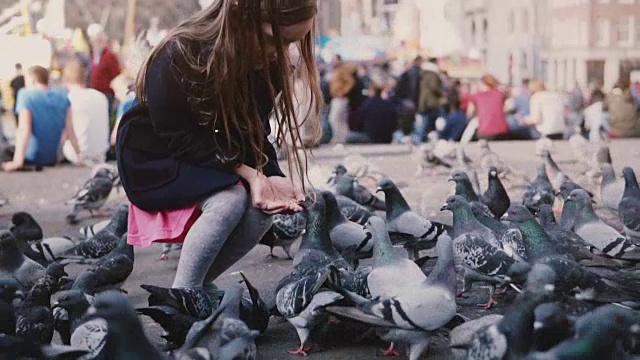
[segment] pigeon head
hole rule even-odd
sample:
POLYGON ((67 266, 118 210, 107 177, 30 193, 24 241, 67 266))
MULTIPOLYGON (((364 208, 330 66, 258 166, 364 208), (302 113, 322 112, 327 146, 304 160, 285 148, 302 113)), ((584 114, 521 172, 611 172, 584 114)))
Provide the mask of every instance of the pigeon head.
POLYGON ((112 322, 125 321, 133 321, 137 322, 137 317, 127 298, 118 292, 114 291, 108 291, 99 294, 94 298, 94 302, 87 312, 90 318, 102 318, 111 324, 112 322))
POLYGON ((495 166, 491 166, 488 173, 489 179, 497 179, 498 175, 498 172, 496 167, 495 166))
POLYGON ((303 209, 309 213, 313 213, 319 211, 325 212, 326 208, 323 192, 315 190, 310 192, 305 196, 305 200, 299 203, 303 209))
POLYGON ((16 280, 12 278, 5 278, 0 280, 0 300, 1 300, 7 303, 11 303, 16 296, 17 291, 21 288, 20 284, 16 280))
POLYGON ((539 294, 544 295, 553 293, 555 290, 556 273, 550 266, 543 264, 535 264, 528 273, 527 277, 526 286, 526 290, 534 294, 539 294))
POLYGON ((356 180, 353 176, 346 174, 336 175, 336 189, 337 193, 349 197, 353 197, 353 191, 356 180))
POLYGON ((535 319, 533 326, 535 331, 540 331, 554 325, 558 325, 562 323, 569 323, 569 320, 566 315, 562 309, 558 304, 554 303, 545 303, 536 307, 534 311, 534 315, 535 319))
POLYGON ((638 182, 636 176, 636 175, 633 169, 629 167, 625 167, 622 172, 624 180, 628 187, 638 187, 638 182))
POLYGON ((99 168, 94 175, 95 178, 101 178, 112 179, 114 175, 113 172, 106 168, 99 168))
POLYGON ((59 279, 63 277, 67 277, 70 276, 66 273, 65 269, 65 265, 67 264, 63 264, 58 262, 54 262, 47 267, 46 271, 46 275, 51 277, 55 279, 59 279))
POLYGON ((347 174, 347 170, 345 166, 342 164, 337 164, 333 170, 333 174, 340 175, 342 175, 347 174))
POLYGON ((17 226, 25 224, 32 224, 36 223, 35 219, 28 213, 24 212, 18 212, 12 215, 12 225, 17 226))
POLYGON ((574 202, 582 206, 583 206, 591 204, 591 198, 588 193, 584 190, 580 189, 576 189, 572 191, 571 192, 569 196, 568 196, 566 200, 569 201, 574 202))
POLYGON ((501 220, 506 220, 513 223, 523 223, 530 220, 535 220, 535 218, 531 212, 524 206, 520 205, 512 205, 507 212, 502 216, 501 220))
POLYGON ((464 198, 462 196, 456 195, 452 195, 447 198, 446 202, 445 202, 440 210, 443 211, 447 210, 451 211, 455 211, 457 209, 469 206, 469 202, 464 198))
POLYGON ((57 298, 52 306, 53 307, 59 307, 64 309, 68 311, 76 309, 80 311, 85 311, 89 308, 89 304, 84 293, 78 290, 67 290, 69 291, 64 291, 57 294, 57 298))
POLYGON ((553 210, 551 205, 547 204, 541 204, 538 209, 537 214, 537 216, 540 220, 541 224, 546 225, 556 223, 555 214, 554 216, 553 210))
POLYGON ((8 254, 13 251, 17 251, 18 249, 17 241, 13 233, 7 230, 2 230, 4 231, 0 231, 0 254, 4 253, 8 254))
POLYGON ((467 174, 463 171, 459 170, 456 170, 452 172, 451 177, 449 180, 457 183, 460 182, 469 181, 470 183, 470 180, 467 174))
POLYGON ((376 192, 385 192, 391 191, 395 189, 397 189, 397 187, 393 181, 389 179, 384 179, 379 182, 376 192))

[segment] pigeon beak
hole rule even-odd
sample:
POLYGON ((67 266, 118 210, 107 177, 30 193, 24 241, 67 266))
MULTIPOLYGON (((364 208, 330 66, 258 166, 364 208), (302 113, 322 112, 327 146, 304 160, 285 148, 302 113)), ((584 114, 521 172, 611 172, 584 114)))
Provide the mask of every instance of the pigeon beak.
POLYGON ((543 323, 539 321, 535 321, 537 322, 534 322, 533 326, 534 330, 538 330, 544 327, 543 323))
POLYGON ((377 187, 376 192, 376 193, 383 192, 383 189, 381 187, 377 187))
POLYGON ((448 203, 444 203, 442 207, 441 206, 440 211, 443 211, 448 210, 449 205, 448 203))
POLYGON ((446 181, 450 182, 454 182, 456 181, 452 178, 450 178, 446 181))
POLYGON ((499 219, 502 220, 509 220, 509 216, 508 213, 506 213, 499 219))

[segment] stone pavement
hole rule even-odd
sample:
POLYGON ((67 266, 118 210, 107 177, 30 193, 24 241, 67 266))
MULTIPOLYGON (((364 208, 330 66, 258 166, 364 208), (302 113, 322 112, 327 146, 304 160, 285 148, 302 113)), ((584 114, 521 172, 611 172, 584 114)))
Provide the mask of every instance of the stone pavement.
MULTIPOLYGON (((0 208, 0 227, 6 227, 13 212, 21 210, 30 212, 42 225, 47 236, 60 235, 79 236, 77 228, 66 225, 64 219, 70 209, 63 204, 89 176, 91 170, 66 167, 61 167, 38 173, 0 173, 0 193, 10 198, 10 205, 0 208)), ((375 168, 394 179, 401 186, 401 190, 414 209, 426 216, 450 223, 450 214, 437 211, 451 192, 451 184, 447 182, 448 174, 445 170, 431 176, 415 177, 417 162, 406 145, 388 146, 348 146, 348 152, 361 155, 375 168)), ((259 246, 215 282, 222 288, 238 280, 239 276, 235 272, 242 270, 259 289, 267 302, 272 304, 274 288, 278 281, 291 270, 291 261, 266 259, 268 247, 259 246)), ((146 306, 146 294, 139 286, 143 283, 169 287, 177 264, 179 253, 172 253, 168 261, 157 261, 160 254, 159 246, 147 249, 136 249, 136 263, 134 272, 124 285, 134 306, 146 306)), ((258 343, 258 359, 282 359, 291 358, 285 351, 297 347, 297 339, 294 329, 282 319, 273 319, 269 329, 258 343)), ((370 359, 376 357, 378 351, 384 344, 369 343, 353 344, 343 341, 351 336, 340 333, 333 335, 323 351, 310 354, 309 359, 370 359)), ((492 144, 492 148, 518 169, 531 176, 535 173, 536 158, 534 154, 535 142, 504 142, 492 144)), ((324 184, 327 170, 344 159, 344 151, 329 147, 314 150, 311 174, 315 184, 324 184)), ((615 166, 619 171, 624 166, 628 165, 640 170, 640 140, 617 140, 612 143, 611 151, 615 166)), ((554 157, 559 165, 578 182, 585 183, 577 174, 578 167, 567 144, 563 142, 555 142, 554 157)), ((487 289, 475 288, 470 297, 458 301, 460 313, 473 317, 490 313, 476 308, 475 303, 487 301, 487 289)), ((453 358, 444 345, 445 341, 438 341, 427 357, 431 359, 446 359, 453 358)), ((118 204, 126 200, 123 194, 118 194, 114 191, 105 209, 112 213, 118 204)), ((159 342, 160 328, 144 317, 149 337, 159 342)), ((472 144, 467 147, 467 154, 473 159, 477 159, 477 145, 472 144)), ((520 201, 521 189, 513 189, 509 192, 513 200, 520 201)), ((101 219, 88 219, 81 224, 85 225, 101 219)), ((500 311, 505 303, 499 299, 500 304, 495 311, 500 311)), ((585 184, 592 190, 596 189, 595 185, 585 184)), ((280 249, 276 249, 276 254, 284 256, 280 249)), ((487 176, 479 173, 482 181, 487 176)), ((72 267, 72 273, 79 270, 72 267)), ((607 215, 605 211, 599 211, 603 215, 607 215)))

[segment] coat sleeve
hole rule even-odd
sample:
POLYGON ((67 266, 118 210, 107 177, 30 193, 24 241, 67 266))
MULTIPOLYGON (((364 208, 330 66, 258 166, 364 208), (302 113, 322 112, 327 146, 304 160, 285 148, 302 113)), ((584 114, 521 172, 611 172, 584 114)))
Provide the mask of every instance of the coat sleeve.
POLYGON ((172 67, 171 47, 168 46, 160 52, 149 68, 146 81, 146 93, 148 110, 153 127, 157 135, 165 140, 168 145, 168 149, 174 158, 197 166, 223 168, 231 172, 233 165, 240 164, 235 158, 221 149, 217 144, 227 141, 208 125, 200 125, 197 116, 190 106, 187 93, 182 83, 177 79, 175 71, 172 67))

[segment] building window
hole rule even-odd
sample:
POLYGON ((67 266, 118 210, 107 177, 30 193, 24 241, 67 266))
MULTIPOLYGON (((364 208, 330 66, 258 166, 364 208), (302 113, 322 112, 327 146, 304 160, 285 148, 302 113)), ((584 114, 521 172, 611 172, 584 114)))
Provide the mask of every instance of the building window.
POLYGON ((622 45, 630 45, 631 41, 631 35, 630 37, 632 17, 627 16, 621 16, 617 21, 616 31, 618 43, 622 45))
POLYGON ((471 31, 470 29, 471 34, 471 38, 473 43, 476 43, 476 24, 474 20, 472 20, 471 23, 471 31))
POLYGON ((599 19, 597 23, 597 45, 602 47, 609 46, 610 42, 610 27, 609 20, 603 19, 599 19))
POLYGON ((485 42, 488 41, 488 22, 486 18, 483 21, 483 38, 485 42))
POLYGON ((527 8, 523 9, 521 23, 522 21, 522 32, 526 32, 525 33, 529 31, 529 12, 527 8))
POLYGON ((508 21, 508 29, 509 33, 513 33, 515 30, 515 13, 512 9, 509 14, 508 21))

